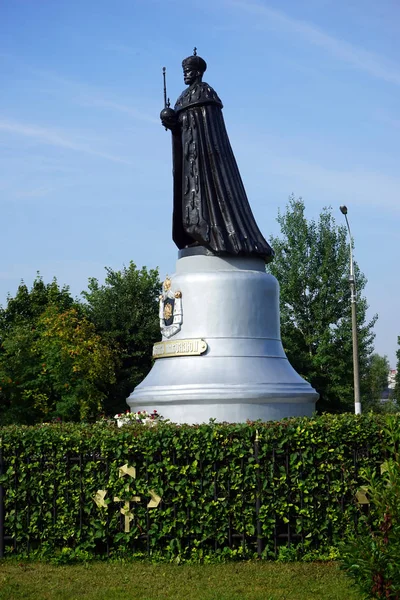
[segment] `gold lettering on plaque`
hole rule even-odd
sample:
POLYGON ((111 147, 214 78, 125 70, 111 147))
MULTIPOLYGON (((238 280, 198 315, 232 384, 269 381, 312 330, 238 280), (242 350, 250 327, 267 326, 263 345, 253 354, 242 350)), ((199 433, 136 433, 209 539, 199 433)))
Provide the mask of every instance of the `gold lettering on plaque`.
POLYGON ((183 340, 168 341, 156 343, 153 347, 153 358, 161 358, 177 356, 194 356, 203 354, 207 350, 208 346, 206 342, 202 339, 181 339, 183 340))

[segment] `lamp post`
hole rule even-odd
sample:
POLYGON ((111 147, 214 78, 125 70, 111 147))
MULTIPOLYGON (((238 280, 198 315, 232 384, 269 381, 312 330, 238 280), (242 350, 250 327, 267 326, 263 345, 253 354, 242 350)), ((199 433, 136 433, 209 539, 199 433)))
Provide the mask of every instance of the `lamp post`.
POLYGON ((361 414, 360 390, 359 375, 358 344, 357 326, 356 295, 356 290, 354 268, 352 248, 353 244, 353 240, 347 216, 348 211, 346 206, 340 206, 340 210, 345 217, 346 222, 349 234, 350 260, 350 272, 349 279, 351 294, 352 333, 353 364, 354 384, 354 392, 355 414, 361 414))

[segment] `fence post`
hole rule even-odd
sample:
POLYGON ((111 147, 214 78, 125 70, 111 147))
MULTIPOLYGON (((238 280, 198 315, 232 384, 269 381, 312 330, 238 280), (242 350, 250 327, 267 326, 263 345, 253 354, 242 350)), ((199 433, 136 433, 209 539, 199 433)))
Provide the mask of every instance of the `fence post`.
MULTIPOLYGON (((4 509, 4 490, 1 480, 0 483, 0 558, 4 557, 5 542, 4 517, 5 512, 4 509)), ((0 476, 4 475, 4 465, 2 445, 2 440, 0 437, 0 476)))
POLYGON ((261 498, 261 479, 259 459, 259 437, 258 430, 256 430, 256 435, 254 443, 254 455, 256 466, 257 487, 256 492, 256 515, 257 523, 256 521, 257 544, 257 554, 261 559, 262 553, 262 535, 260 518, 261 498))

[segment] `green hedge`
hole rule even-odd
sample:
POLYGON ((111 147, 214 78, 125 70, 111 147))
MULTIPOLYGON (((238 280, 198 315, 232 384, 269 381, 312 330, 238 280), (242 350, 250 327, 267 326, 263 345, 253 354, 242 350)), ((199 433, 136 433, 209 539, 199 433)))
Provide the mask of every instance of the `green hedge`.
POLYGON ((6 553, 50 555, 68 559, 76 557, 149 555, 171 559, 203 559, 207 557, 252 557, 257 555, 267 558, 298 555, 320 556, 329 552, 353 529, 358 512, 355 495, 362 482, 359 470, 367 466, 378 467, 383 460, 382 443, 384 416, 325 415, 321 417, 288 419, 280 422, 189 426, 161 424, 151 429, 141 425, 118 428, 109 424, 81 425, 59 424, 30 427, 13 426, 0 429, 4 474, 1 479, 5 492, 5 515, 6 553), (123 465, 136 468, 123 476, 120 469, 123 465))

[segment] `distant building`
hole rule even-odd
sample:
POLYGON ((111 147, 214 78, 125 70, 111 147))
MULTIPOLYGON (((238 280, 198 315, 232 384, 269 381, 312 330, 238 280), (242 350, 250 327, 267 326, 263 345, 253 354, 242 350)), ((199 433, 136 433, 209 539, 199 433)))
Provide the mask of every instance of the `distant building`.
POLYGON ((397 372, 397 370, 395 369, 391 369, 389 370, 388 379, 388 388, 390 389, 394 389, 395 387, 395 380, 397 372))
POLYGON ((388 387, 383 390, 380 401, 381 403, 385 403, 393 397, 393 393, 395 386, 395 382, 397 371, 396 369, 390 369, 388 375, 388 387))

